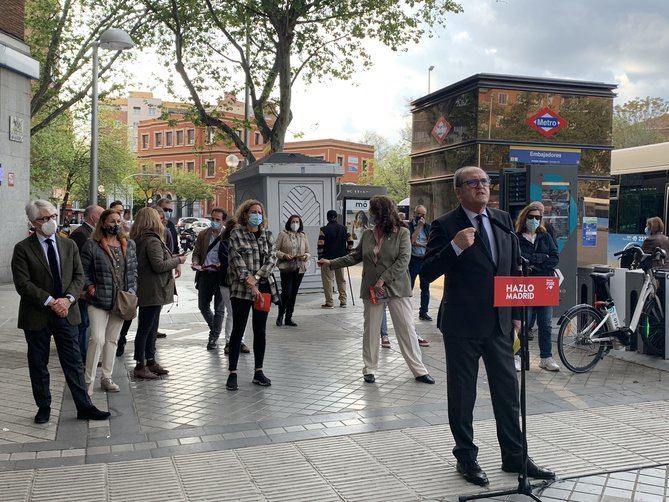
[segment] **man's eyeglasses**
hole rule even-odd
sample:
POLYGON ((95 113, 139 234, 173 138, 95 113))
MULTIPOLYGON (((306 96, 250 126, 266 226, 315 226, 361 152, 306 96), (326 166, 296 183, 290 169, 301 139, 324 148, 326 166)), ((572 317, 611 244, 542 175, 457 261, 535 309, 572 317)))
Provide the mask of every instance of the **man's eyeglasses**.
POLYGON ((54 220, 57 218, 57 214, 52 214, 54 215, 46 216, 41 218, 37 218, 35 221, 39 222, 44 223, 48 222, 50 220, 54 220))
POLYGON ((526 219, 528 220, 532 219, 540 221, 543 218, 539 215, 527 215, 526 219))
POLYGON ((488 178, 482 178, 480 179, 472 179, 464 181, 460 186, 464 184, 471 188, 476 188, 480 186, 487 187, 489 187, 492 181, 488 178))

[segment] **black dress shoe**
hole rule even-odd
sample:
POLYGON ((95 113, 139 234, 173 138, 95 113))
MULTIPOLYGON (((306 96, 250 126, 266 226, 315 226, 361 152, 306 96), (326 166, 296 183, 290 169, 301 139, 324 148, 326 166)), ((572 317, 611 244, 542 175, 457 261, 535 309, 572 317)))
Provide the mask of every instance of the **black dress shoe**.
POLYGON ((375 382, 375 378, 374 374, 364 374, 363 377, 365 382, 368 383, 373 383, 375 382))
POLYGON ((291 319, 293 318, 286 318, 285 323, 286 326, 295 327, 298 325, 291 319))
POLYGON ((37 424, 43 424, 48 422, 50 418, 50 407, 46 406, 42 406, 44 407, 39 407, 37 414, 35 415, 34 422, 37 424))
POLYGON ((276 325, 278 326, 282 326, 283 324, 283 318, 284 317, 280 316, 276 319, 276 325))
POLYGON ((457 471, 462 474, 464 479, 469 482, 481 486, 487 486, 489 483, 487 476, 476 461, 472 461, 465 463, 458 461, 457 464, 457 471))
POLYGON ((156 337, 159 338, 166 338, 166 333, 162 332, 157 332, 156 337))
POLYGON ((414 378, 416 381, 428 384, 435 384, 435 380, 428 374, 427 374, 419 376, 414 378))
MULTIPOLYGON (((555 474, 553 471, 537 466, 531 458, 528 458, 527 465, 527 473, 528 477, 546 480, 555 480, 555 474)), ((502 470, 511 473, 521 473, 522 469, 522 464, 520 463, 506 464, 502 464, 502 470)))
POLYGON ((101 411, 91 404, 91 406, 82 410, 78 411, 77 415, 77 419, 86 420, 104 420, 110 418, 110 412, 101 411))
POLYGON ((419 314, 419 320, 428 321, 433 321, 433 318, 426 313, 427 314, 419 314))
POLYGON ((209 350, 213 350, 217 348, 218 346, 217 342, 216 340, 212 340, 210 339, 207 344, 206 349, 209 350))
POLYGON ((227 380, 226 384, 226 388, 227 390, 234 391, 238 390, 237 375, 236 373, 230 373, 227 380))

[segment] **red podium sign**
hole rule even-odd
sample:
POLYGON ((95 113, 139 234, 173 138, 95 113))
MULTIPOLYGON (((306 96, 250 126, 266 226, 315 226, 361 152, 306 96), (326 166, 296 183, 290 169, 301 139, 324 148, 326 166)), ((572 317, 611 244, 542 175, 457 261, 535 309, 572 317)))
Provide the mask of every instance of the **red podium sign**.
POLYGON ((559 306, 559 279, 556 277, 533 277, 511 276, 499 276, 494 278, 494 307, 520 307, 559 306))

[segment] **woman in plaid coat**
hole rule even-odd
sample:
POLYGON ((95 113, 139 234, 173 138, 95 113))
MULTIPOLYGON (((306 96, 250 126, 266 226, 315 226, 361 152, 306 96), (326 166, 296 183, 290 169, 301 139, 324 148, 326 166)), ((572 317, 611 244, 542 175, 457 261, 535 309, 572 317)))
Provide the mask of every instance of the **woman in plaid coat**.
POLYGON ((230 341, 229 364, 229 375, 226 385, 227 390, 237 390, 237 366, 242 340, 250 311, 253 310, 252 319, 254 337, 253 350, 255 361, 254 384, 265 386, 271 385, 271 380, 265 376, 262 370, 266 343, 266 324, 269 313, 253 309, 254 300, 262 293, 271 293, 272 303, 278 302, 278 292, 272 272, 277 260, 273 236, 268 229, 263 204, 256 200, 247 200, 240 205, 236 213, 237 226, 230 232, 228 247, 228 279, 232 307, 233 325, 230 341))

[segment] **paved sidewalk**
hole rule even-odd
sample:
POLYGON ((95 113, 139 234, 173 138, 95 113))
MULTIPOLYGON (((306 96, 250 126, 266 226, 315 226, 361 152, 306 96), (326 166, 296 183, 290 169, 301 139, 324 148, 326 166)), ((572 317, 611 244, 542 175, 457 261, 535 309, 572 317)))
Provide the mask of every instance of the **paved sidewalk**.
MULTIPOLYGON (((132 381, 132 353, 118 359, 113 375, 122 392, 106 395, 96 387, 94 402, 113 413, 110 422, 78 422, 54 352, 51 363, 54 404, 51 423, 39 426, 32 422, 35 410, 29 383, 23 334, 14 328, 18 301, 11 285, 0 286, 0 490, 0 500, 71 500, 74 492, 80 500, 217 500, 275 500, 406 500, 453 499, 454 495, 473 491, 455 472, 447 421, 443 342, 433 323, 418 322, 418 332, 432 344, 423 350, 423 360, 438 384, 430 386, 414 382, 391 334, 392 350, 382 349, 376 385, 362 382, 360 344, 362 310, 358 300, 347 309, 321 310, 321 295, 299 295, 296 316, 297 328, 276 327, 270 314, 265 372, 273 380, 270 388, 252 386, 253 354, 240 357, 240 391, 232 393, 225 390, 226 361, 222 351, 206 352, 207 330, 198 312, 190 271, 179 281, 180 303, 162 316, 161 328, 169 337, 158 341, 160 362, 171 370, 169 376, 155 382, 132 381)), ((589 374, 551 373, 539 369, 536 346, 532 345, 532 369, 528 376, 528 407, 530 414, 530 449, 535 460, 555 468, 562 478, 667 464, 669 460, 668 362, 627 353, 625 358, 607 357, 589 374)), ((496 489, 515 487, 515 477, 501 473, 486 373, 481 366, 475 427, 482 462, 496 489)), ((567 484, 550 487, 565 491, 567 484)), ((360 270, 353 268, 354 283, 360 270)))

